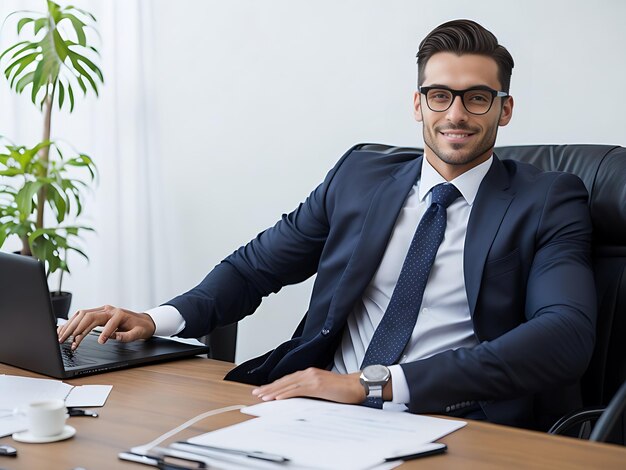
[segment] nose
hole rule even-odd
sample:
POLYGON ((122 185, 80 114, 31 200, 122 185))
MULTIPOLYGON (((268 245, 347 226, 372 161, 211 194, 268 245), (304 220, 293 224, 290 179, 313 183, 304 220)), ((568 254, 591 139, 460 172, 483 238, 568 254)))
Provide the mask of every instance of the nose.
POLYGON ((467 121, 468 117, 468 113, 462 101, 462 96, 455 96, 451 105, 446 112, 446 116, 449 121, 454 123, 467 121))

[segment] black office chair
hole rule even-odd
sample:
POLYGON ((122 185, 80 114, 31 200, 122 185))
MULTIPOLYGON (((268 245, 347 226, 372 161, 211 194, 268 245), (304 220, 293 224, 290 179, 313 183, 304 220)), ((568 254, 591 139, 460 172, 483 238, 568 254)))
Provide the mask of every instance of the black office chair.
POLYGON ((502 159, 513 159, 530 163, 542 169, 564 171, 576 174, 582 179, 590 195, 589 204, 594 229, 593 252, 593 264, 598 300, 598 316, 596 344, 593 356, 581 383, 584 408, 563 417, 548 432, 558 434, 576 435, 581 438, 625 444, 626 424, 624 413, 626 402, 626 148, 606 145, 536 145, 532 146, 515 146, 496 148, 496 154, 502 159))
POLYGON ((203 342, 210 347, 210 351, 207 357, 214 359, 231 362, 235 361, 236 344, 237 336, 237 322, 223 327, 219 327, 209 334, 200 339, 203 342))

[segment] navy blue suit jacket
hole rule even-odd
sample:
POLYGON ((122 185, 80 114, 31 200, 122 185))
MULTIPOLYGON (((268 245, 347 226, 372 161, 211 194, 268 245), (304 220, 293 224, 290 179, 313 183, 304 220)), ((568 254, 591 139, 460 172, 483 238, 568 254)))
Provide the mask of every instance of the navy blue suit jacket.
MULTIPOLYGON (((409 411, 419 413, 443 413, 478 402, 491 422, 543 429, 561 414, 579 405, 578 381, 591 357, 595 334, 596 298, 590 259, 591 224, 588 213, 587 193, 581 181, 572 174, 541 171, 530 165, 496 158, 479 188, 468 224, 464 254, 465 285, 474 329, 480 344, 474 347, 450 350, 424 360, 402 364, 410 389, 409 411)), ((322 182, 298 208, 217 265, 197 287, 167 303, 177 308, 187 322, 181 336, 200 337, 218 326, 232 323, 255 311, 264 296, 317 274, 308 311, 291 339, 268 353, 238 366, 225 378, 252 384, 263 384, 310 366, 328 368, 339 344, 347 318, 376 271, 409 190, 420 176, 422 155, 410 150, 384 152, 356 146, 347 152, 322 182)))

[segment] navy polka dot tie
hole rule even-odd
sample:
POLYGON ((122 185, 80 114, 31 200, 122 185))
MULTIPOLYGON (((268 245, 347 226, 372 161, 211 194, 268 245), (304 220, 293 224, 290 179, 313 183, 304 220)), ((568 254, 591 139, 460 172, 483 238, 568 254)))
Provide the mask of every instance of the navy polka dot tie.
POLYGON ((446 226, 446 210, 449 205, 462 195, 454 185, 447 183, 435 186, 432 190, 432 203, 424 214, 417 228, 411 243, 399 277, 386 311, 372 338, 365 355, 361 368, 374 364, 392 365, 397 362, 413 332, 431 268, 444 235, 446 226))

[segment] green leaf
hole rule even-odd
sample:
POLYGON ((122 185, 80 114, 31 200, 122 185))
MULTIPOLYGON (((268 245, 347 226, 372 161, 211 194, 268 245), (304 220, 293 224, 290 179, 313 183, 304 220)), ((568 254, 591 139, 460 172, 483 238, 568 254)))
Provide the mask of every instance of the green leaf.
POLYGON ((47 17, 43 17, 38 19, 37 19, 34 24, 34 32, 35 36, 37 35, 40 30, 48 26, 49 25, 49 21, 47 17))
POLYGON ((37 43, 30 42, 19 50, 14 53, 11 57, 13 59, 18 58, 19 55, 23 53, 30 50, 34 50, 36 52, 40 52, 39 49, 39 44, 37 43))
POLYGON ((23 18, 19 20, 17 26, 17 34, 19 35, 22 28, 27 24, 34 21, 34 19, 32 18, 23 18))
POLYGON ((65 89, 62 82, 59 81, 58 85, 59 85, 58 105, 60 110, 62 108, 65 96, 65 89))
POLYGON ((6 176, 10 177, 22 174, 24 174, 24 171, 18 168, 11 167, 6 170, 4 170, 0 171, 0 176, 6 176))
POLYGON ((55 211, 56 215, 57 223, 62 223, 69 211, 68 203, 65 195, 62 189, 59 188, 55 185, 48 185, 48 196, 50 204, 55 211))
POLYGON ((8 235, 10 234, 8 230, 8 224, 4 224, 0 225, 0 247, 2 247, 8 235))
POLYGON ((24 69, 28 66, 35 60, 38 55, 36 52, 25 56, 16 61, 11 65, 7 68, 5 74, 9 73, 10 69, 15 65, 19 64, 19 66, 16 70, 10 83, 10 87, 15 89, 14 84, 16 80, 20 75, 24 69))
POLYGON ((57 60, 61 63, 63 63, 67 57, 69 52, 69 49, 66 43, 61 36, 56 28, 52 33, 53 40, 54 44, 54 48, 57 57, 51 60, 57 61, 57 60))
POLYGON ((103 76, 101 70, 90 60, 86 57, 82 55, 76 53, 76 58, 82 62, 91 70, 97 75, 101 82, 104 82, 103 76))
POLYGON ((0 56, 0 60, 7 54, 14 49, 24 44, 32 44, 28 41, 21 41, 6 49, 0 56))
POLYGON ((35 49, 35 53, 37 53, 37 44, 29 43, 20 50, 15 52, 11 57, 12 61, 14 58, 14 62, 7 66, 4 73, 6 78, 8 79, 12 68, 24 57, 20 57, 21 54, 27 51, 35 49))
POLYGON ((89 259, 87 255, 81 250, 73 246, 68 248, 70 249, 81 255, 85 260, 89 261, 89 259))
POLYGON ((58 24, 61 18, 61 7, 56 3, 50 0, 48 0, 47 3, 48 8, 49 16, 53 18, 54 22, 58 24))
MULTIPOLYGON (((78 59, 84 59, 83 57, 76 53, 70 50, 68 56, 70 59, 75 70, 79 72, 81 76, 76 78, 79 79, 82 77, 87 79, 87 80, 98 97, 98 89, 96 83, 90 74, 84 69, 78 59)), ((86 87, 84 91, 86 94, 86 87)))
POLYGON ((23 216, 27 216, 31 214, 33 210, 33 199, 37 192, 41 187, 42 183, 36 181, 31 183, 30 181, 25 183, 23 187, 19 190, 16 196, 16 201, 18 209, 23 216))
POLYGON ((38 64, 35 70, 32 83, 31 97, 31 101, 36 105, 36 98, 38 93, 41 88, 45 83, 45 78, 43 72, 45 61, 43 60, 37 63, 38 64))
POLYGON ((87 91, 86 85, 84 83, 82 76, 77 76, 76 79, 83 92, 84 95, 86 95, 87 91))
POLYGON ((37 164, 36 158, 39 151, 45 147, 52 145, 50 142, 44 141, 29 149, 25 147, 21 147, 17 153, 14 157, 24 171, 27 171, 31 173, 34 171, 33 165, 37 164))
POLYGON ((89 17, 95 22, 97 22, 97 20, 94 15, 89 12, 78 8, 74 6, 68 6, 64 9, 69 10, 74 10, 84 15, 89 17))
POLYGON ((34 72, 30 72, 26 74, 21 78, 20 79, 15 86, 15 90, 18 94, 22 93, 25 87, 29 84, 31 84, 34 78, 34 72))
POLYGON ((73 90, 69 82, 67 87, 70 103, 70 113, 73 111, 74 107, 74 95, 73 90))
POLYGON ((70 20, 73 25, 74 30, 77 36, 78 44, 83 45, 81 46, 86 46, 86 37, 84 31, 86 24, 74 15, 66 12, 63 16, 67 19, 70 20))

